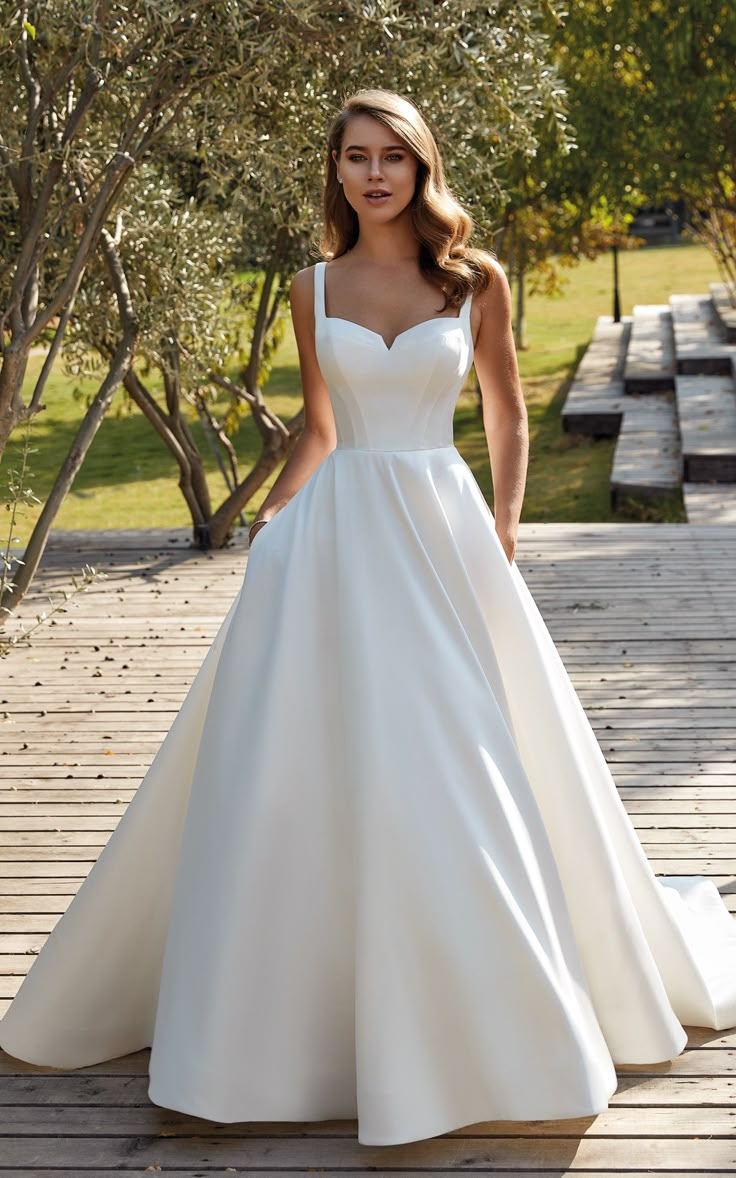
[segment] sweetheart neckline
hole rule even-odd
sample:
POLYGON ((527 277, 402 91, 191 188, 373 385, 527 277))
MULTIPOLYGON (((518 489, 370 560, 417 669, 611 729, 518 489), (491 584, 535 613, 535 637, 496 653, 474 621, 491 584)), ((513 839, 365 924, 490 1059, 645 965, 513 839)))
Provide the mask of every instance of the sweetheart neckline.
POLYGON ((347 324, 367 333, 381 341, 386 352, 390 353, 400 338, 409 334, 418 328, 439 322, 448 322, 457 324, 456 330, 461 328, 464 332, 464 326, 461 321, 462 316, 439 316, 421 321, 398 333, 389 346, 381 333, 344 317, 323 315, 324 322, 338 322, 347 324))

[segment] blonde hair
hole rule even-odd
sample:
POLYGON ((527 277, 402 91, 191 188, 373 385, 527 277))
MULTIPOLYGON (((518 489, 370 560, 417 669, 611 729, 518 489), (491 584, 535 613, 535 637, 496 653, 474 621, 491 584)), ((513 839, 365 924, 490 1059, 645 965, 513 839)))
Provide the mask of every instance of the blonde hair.
POLYGON ((320 246, 323 257, 329 260, 344 254, 356 244, 359 233, 358 216, 346 199, 338 180, 333 151, 340 157, 346 127, 351 117, 363 114, 375 118, 406 144, 418 161, 416 188, 411 206, 412 227, 420 246, 420 268, 429 280, 441 289, 445 296, 445 306, 459 306, 471 291, 483 292, 495 280, 495 274, 489 253, 467 246, 473 227, 472 218, 451 193, 445 178, 442 160, 434 137, 418 108, 408 99, 384 89, 360 90, 347 99, 332 124, 328 139, 323 207, 324 225, 320 246))

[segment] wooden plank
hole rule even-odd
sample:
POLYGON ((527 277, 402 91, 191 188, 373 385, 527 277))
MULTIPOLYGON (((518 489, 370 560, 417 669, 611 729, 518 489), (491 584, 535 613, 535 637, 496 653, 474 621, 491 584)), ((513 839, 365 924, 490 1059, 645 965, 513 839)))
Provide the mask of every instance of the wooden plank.
MULTIPOLYGON (((613 1107, 593 1117, 530 1121, 492 1120, 481 1124, 488 1136, 523 1139, 585 1137, 665 1137, 671 1139, 694 1137, 730 1137, 736 1129, 736 1107, 709 1106, 679 1106, 677 1111, 656 1106, 638 1107, 613 1107)), ((99 1101, 94 1112, 101 1134, 116 1136, 127 1134, 158 1135, 181 1139, 197 1134, 202 1128, 202 1119, 161 1109, 148 1103, 144 1092, 145 1107, 134 1104, 115 1105, 111 1102, 99 1101)), ((13 1103, 3 1110, 3 1133, 50 1136, 61 1131, 65 1137, 87 1136, 90 1132, 90 1112, 88 1107, 49 1102, 23 1104, 13 1103)), ((279 1122, 242 1122, 233 1124, 209 1123, 206 1135, 215 1140, 262 1137, 266 1127, 271 1134, 279 1122)), ((354 1122, 331 1121, 290 1127, 288 1122, 282 1128, 281 1137, 320 1137, 335 1131, 344 1133, 354 1122)), ((452 1135, 465 1134, 469 1127, 459 1127, 452 1135)))
MULTIPOLYGON (((517 1170, 493 1170, 493 1178, 516 1178, 523 1173, 533 1173, 534 1178, 561 1178, 562 1170, 517 1170)), ((207 1173, 236 1172, 233 1166, 222 1171, 208 1171, 199 1166, 194 1169, 178 1166, 173 1169, 167 1169, 167 1173, 175 1174, 175 1178, 206 1178, 207 1173)), ((48 1170, 34 1166, 32 1178, 81 1178, 81 1172, 77 1170, 58 1169, 48 1170)), ((247 1174, 248 1178, 273 1178, 273 1170, 260 1170, 249 1165, 246 1169, 240 1168, 237 1172, 247 1174)), ((125 1173, 125 1178, 151 1178, 152 1165, 145 1170, 131 1170, 126 1166, 124 1171, 116 1169, 115 1173, 125 1173)), ((84 1178, 110 1178, 111 1170, 98 1170, 85 1167, 84 1178)), ((430 1171, 414 1170, 410 1167, 402 1167, 402 1178, 417 1178, 430 1171)), ((3 1178, 27 1178, 28 1170, 2 1170, 3 1178)), ((697 1170, 698 1178, 721 1178, 724 1170, 697 1170)), ((353 1166, 340 1166, 340 1174, 350 1175, 367 1172, 357 1165, 353 1166)), ((647 1178, 651 1171, 626 1170, 626 1178, 647 1178)), ((667 1170, 668 1178, 688 1178, 684 1171, 667 1170)), ((462 1165, 454 1165, 445 1171, 437 1166, 437 1173, 462 1171, 462 1165)), ((373 1163, 369 1168, 372 1174, 381 1174, 385 1171, 373 1163)), ((606 1178, 610 1178, 611 1171, 607 1171, 606 1178)), ((318 1168, 311 1166, 308 1173, 318 1168)), ((592 1171, 600 1175, 602 1171, 592 1171)), ((430 1172, 435 1173, 436 1167, 430 1172)))
POLYGON ((9 1135, 3 1139, 5 1166, 61 1166, 73 1162, 84 1170, 94 1166, 123 1167, 134 1158, 136 1166, 168 1169, 186 1164, 212 1169, 214 1165, 248 1170, 261 1166, 284 1170, 343 1169, 352 1166, 407 1170, 481 1170, 496 1174, 501 1169, 531 1170, 552 1169, 562 1174, 599 1170, 641 1170, 655 1172, 719 1170, 728 1172, 736 1166, 736 1140, 725 1138, 687 1139, 671 1138, 636 1138, 619 1140, 572 1133, 566 1138, 531 1139, 496 1137, 492 1127, 482 1122, 456 1133, 399 1146, 367 1146, 356 1143, 354 1122, 343 1122, 341 1133, 326 1127, 319 1136, 298 1132, 289 1137, 281 1127, 272 1127, 269 1136, 219 1138, 205 1130, 187 1140, 144 1136, 26 1137, 9 1135))
MULTIPOLYGON (((534 1178, 559 1178, 570 1171, 554 1170, 518 1170, 516 1166, 513 1170, 507 1169, 493 1170, 493 1178, 516 1178, 523 1173, 533 1173, 534 1178)), ((235 1172, 234 1167, 220 1171, 208 1171, 199 1166, 194 1169, 179 1166, 166 1170, 177 1178, 206 1178, 206 1173, 235 1172)), ((53 1170, 40 1169, 34 1166, 32 1178, 81 1178, 81 1171, 54 1168, 53 1170)), ((273 1178, 273 1170, 260 1170, 256 1167, 249 1166, 236 1172, 248 1174, 248 1178, 273 1178)), ((115 1170, 115 1174, 125 1172, 125 1178, 150 1178, 152 1166, 148 1166, 146 1170, 134 1170, 126 1166, 125 1171, 115 1170)), ((109 1178, 112 1171, 85 1168, 83 1178, 109 1178)), ((402 1178, 418 1178, 429 1171, 415 1170, 409 1165, 402 1168, 402 1178)), ((27 1178, 28 1170, 2 1170, 3 1178, 27 1178)), ((698 1178, 721 1178, 724 1170, 697 1170, 698 1178)), ((340 1174, 351 1175, 365 1172, 360 1165, 352 1166, 340 1166, 340 1174)), ((652 1171, 626 1170, 626 1178, 646 1178, 652 1171)), ((444 1172, 441 1167, 432 1167, 431 1173, 453 1172, 464 1169, 461 1164, 452 1166, 444 1172)), ((683 1170, 667 1170, 668 1178, 689 1178, 683 1170)), ((390 1173, 373 1163, 369 1168, 372 1174, 390 1173)), ((582 1173, 603 1173, 598 1171, 578 1171, 582 1173)), ((610 1178, 611 1171, 605 1171, 605 1178, 610 1178)), ((317 1168, 311 1166, 307 1172, 311 1172, 317 1168)))
MULTIPOLYGON (((633 1077, 642 1082, 650 1075, 661 1079, 709 1077, 736 1080, 736 1030, 720 1032, 705 1028, 688 1028, 688 1041, 695 1043, 670 1061, 653 1065, 618 1065, 616 1070, 619 1077, 633 1077), (712 1046, 703 1046, 705 1040, 712 1041, 712 1046)), ((150 1050, 146 1049, 121 1057, 71 1071, 38 1067, 12 1057, 0 1049, 0 1077, 53 1077, 65 1075, 74 1077, 147 1076, 150 1050)))
MULTIPOLYGON (((130 1106, 143 1106, 146 1114, 151 1112, 147 1096, 148 1075, 92 1077, 69 1073, 0 1078, 0 1105, 6 1109, 13 1106, 23 1106, 26 1115, 49 1106, 63 1106, 69 1111, 76 1108, 80 1113, 100 1104, 122 1110, 130 1106)), ((611 1099, 610 1111, 599 1115, 598 1125, 602 1127, 601 1118, 606 1117, 610 1132, 619 1135, 628 1128, 633 1129, 627 1110, 633 1109, 645 1116, 653 1109, 664 1111, 669 1107, 718 1109, 721 1116, 726 1105, 734 1113, 733 1099, 736 1086, 735 1077, 696 1078, 664 1076, 620 1076, 618 1089, 611 1099)), ((528 1122, 529 1129, 538 1135, 538 1124, 528 1122)), ((552 1122, 541 1122, 552 1127, 552 1133, 558 1127, 552 1122)), ((564 1129, 566 1122, 560 1122, 558 1126, 564 1129)))

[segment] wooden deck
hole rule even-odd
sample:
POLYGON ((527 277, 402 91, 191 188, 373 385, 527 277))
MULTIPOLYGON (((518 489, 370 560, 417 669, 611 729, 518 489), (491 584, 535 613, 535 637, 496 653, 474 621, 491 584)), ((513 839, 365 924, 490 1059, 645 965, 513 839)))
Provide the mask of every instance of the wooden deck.
MULTIPOLYGON (((116 534, 55 539, 45 564, 41 586, 66 585, 69 572, 88 562, 106 570, 110 578, 79 599, 79 606, 44 630, 29 651, 18 651, 0 666, 0 824, 0 983, 4 1010, 28 966, 104 845, 166 732, 217 627, 240 584, 246 558, 244 546, 211 557, 189 553, 182 534, 116 534)), ((732 912, 736 907, 736 529, 730 526, 627 524, 522 525, 517 563, 535 596, 590 717, 646 850, 658 874, 706 874, 717 883, 732 912)), ((484 1123, 399 1148, 360 1146, 351 1121, 220 1125, 153 1106, 147 1100, 147 1052, 68 1073, 31 1068, 0 1052, 0 1177, 99 1178, 117 1171, 138 1178, 155 1171, 186 1177, 232 1173, 401 1172, 409 1178, 445 1170, 553 1176, 568 1174, 724 1174, 736 1171, 736 1035, 692 1029, 687 1051, 668 1065, 620 1069, 620 1085, 607 1113, 580 1121, 484 1123)))

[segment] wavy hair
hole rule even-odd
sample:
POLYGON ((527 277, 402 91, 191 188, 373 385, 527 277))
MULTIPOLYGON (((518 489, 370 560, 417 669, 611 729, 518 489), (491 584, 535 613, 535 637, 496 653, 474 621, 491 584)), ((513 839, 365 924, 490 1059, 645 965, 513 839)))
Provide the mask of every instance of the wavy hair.
POLYGON ((328 260, 343 255, 356 244, 359 233, 358 216, 347 200, 337 178, 337 167, 331 151, 340 157, 346 127, 351 117, 363 114, 374 118, 405 143, 418 162, 416 187, 411 204, 412 229, 420 245, 420 267, 425 276, 444 293, 446 306, 459 307, 469 293, 487 289, 496 277, 490 258, 492 252, 471 248, 467 244, 473 229, 472 218, 452 194, 446 182, 442 160, 434 136, 417 107, 409 100, 388 90, 366 88, 349 97, 332 123, 328 138, 323 206, 324 226, 320 244, 322 256, 328 260))

